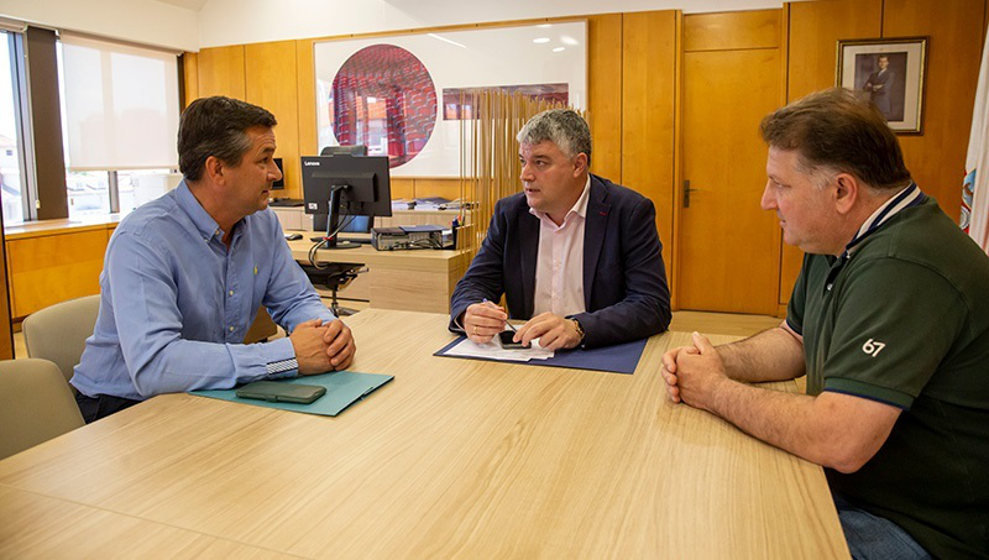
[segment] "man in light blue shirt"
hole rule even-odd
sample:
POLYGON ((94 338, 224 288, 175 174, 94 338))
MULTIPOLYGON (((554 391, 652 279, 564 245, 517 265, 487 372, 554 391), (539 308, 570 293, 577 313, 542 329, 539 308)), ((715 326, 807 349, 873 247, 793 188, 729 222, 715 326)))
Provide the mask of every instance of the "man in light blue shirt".
POLYGON ((308 279, 292 257, 274 213, 267 209, 270 187, 282 175, 273 161, 276 118, 265 109, 229 98, 214 97, 195 100, 182 114, 177 148, 184 179, 175 190, 135 210, 119 224, 109 243, 101 276, 101 303, 98 319, 71 382, 79 391, 77 400, 87 423, 159 394, 194 390, 229 388, 241 383, 344 369, 352 362, 355 346, 350 330, 325 308, 308 279), (241 343, 261 304, 291 335, 271 342, 247 345, 241 343))

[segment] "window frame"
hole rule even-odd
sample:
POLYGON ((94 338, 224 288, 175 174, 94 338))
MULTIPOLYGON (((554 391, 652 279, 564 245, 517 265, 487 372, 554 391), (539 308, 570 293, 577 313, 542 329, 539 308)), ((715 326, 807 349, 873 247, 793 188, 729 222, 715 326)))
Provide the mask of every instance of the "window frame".
POLYGON ((37 220, 37 201, 36 176, 34 162, 34 148, 29 101, 27 91, 27 78, 24 30, 13 26, 2 26, 0 30, 4 35, 7 42, 10 59, 11 85, 14 122, 14 133, 17 146, 17 163, 20 175, 20 199, 22 223, 37 220))
MULTIPOLYGON (((57 28, 32 26, 24 22, 0 18, 0 31, 6 32, 10 47, 12 87, 14 98, 18 159, 20 170, 22 223, 34 222, 40 219, 76 219, 70 213, 70 200, 68 188, 69 173, 87 171, 107 174, 107 191, 109 214, 121 213, 120 171, 155 171, 167 169, 168 174, 177 172, 178 164, 166 166, 119 166, 111 168, 78 168, 67 165, 65 114, 65 100, 62 94, 61 33, 57 28), (36 130, 40 125, 32 111, 34 96, 31 87, 50 92, 53 87, 57 98, 58 134, 54 135, 48 126, 43 130, 36 130), (40 185, 37 150, 39 141, 47 145, 56 140, 60 150, 56 157, 49 154, 44 158, 61 171, 57 177, 51 176, 52 168, 46 167, 46 188, 40 185), (39 46, 43 49, 51 48, 54 55, 49 59, 45 55, 28 58, 39 46), (54 76, 54 84, 48 83, 54 76)), ((180 53, 173 53, 176 57, 178 113, 184 108, 183 58, 180 53)), ((94 36, 96 40, 161 51, 158 47, 94 36)))

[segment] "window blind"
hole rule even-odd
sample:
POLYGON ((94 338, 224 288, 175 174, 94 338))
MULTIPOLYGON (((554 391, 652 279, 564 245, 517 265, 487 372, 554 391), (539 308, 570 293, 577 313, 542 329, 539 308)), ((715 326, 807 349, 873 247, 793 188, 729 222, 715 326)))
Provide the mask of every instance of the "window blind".
POLYGON ((179 105, 177 56, 173 53, 100 40, 63 32, 61 36, 62 50, 62 71, 63 127, 66 136, 67 164, 70 170, 160 168, 177 167, 176 139, 179 117, 179 105))

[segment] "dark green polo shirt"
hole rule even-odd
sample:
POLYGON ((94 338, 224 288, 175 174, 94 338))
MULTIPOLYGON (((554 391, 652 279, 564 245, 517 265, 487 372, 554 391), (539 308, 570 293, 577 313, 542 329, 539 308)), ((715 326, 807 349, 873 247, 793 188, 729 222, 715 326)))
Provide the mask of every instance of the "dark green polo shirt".
POLYGON ((904 409, 886 442, 874 457, 858 471, 849 475, 826 469, 830 487, 863 508, 897 523, 936 557, 989 556, 989 257, 929 199, 898 212, 855 246, 848 258, 807 255, 788 307, 787 323, 803 337, 809 395, 831 390, 882 402, 904 409))

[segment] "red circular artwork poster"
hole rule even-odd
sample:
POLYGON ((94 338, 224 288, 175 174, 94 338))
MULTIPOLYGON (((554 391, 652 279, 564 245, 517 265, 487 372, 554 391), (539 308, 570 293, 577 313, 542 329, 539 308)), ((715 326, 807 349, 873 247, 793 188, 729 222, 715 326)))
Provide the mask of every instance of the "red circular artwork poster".
POLYGON ((423 64, 409 51, 393 45, 379 44, 366 47, 356 52, 345 61, 333 79, 331 104, 334 135, 340 145, 368 145, 368 155, 387 155, 392 168, 412 160, 425 146, 434 129, 437 112, 437 97, 431 76, 423 64))

